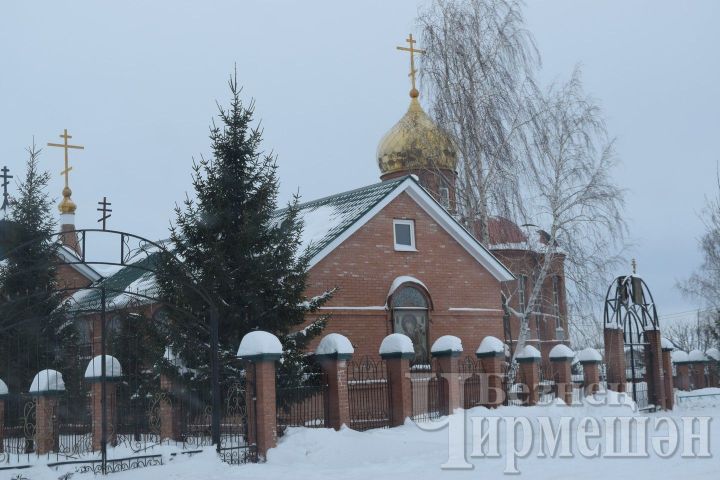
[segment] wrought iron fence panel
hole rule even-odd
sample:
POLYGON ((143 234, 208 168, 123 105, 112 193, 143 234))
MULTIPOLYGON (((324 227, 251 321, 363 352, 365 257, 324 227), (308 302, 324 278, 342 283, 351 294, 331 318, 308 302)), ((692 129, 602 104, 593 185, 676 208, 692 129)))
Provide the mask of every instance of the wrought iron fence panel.
POLYGON ((429 370, 425 368, 414 368, 411 372, 410 376, 411 384, 411 393, 413 420, 418 421, 427 421, 434 420, 448 414, 448 383, 446 378, 444 378, 442 370, 436 358, 429 365, 429 370))
POLYGON ((348 376, 348 393, 350 416, 350 427, 356 430, 362 431, 375 428, 389 428, 391 419, 390 414, 390 389, 388 384, 386 364, 384 360, 376 360, 366 357, 359 361, 350 361, 347 366, 348 376))
POLYGON ((536 388, 538 388, 538 400, 541 405, 546 405, 552 403, 557 397, 557 377, 550 363, 541 363, 539 370, 539 383, 536 388))
POLYGON ((463 409, 469 409, 487 403, 488 391, 489 393, 487 379, 480 359, 467 356, 459 361, 459 368, 463 382, 463 409))
POLYGON ((323 372, 305 373, 299 381, 279 373, 277 381, 278 385, 276 393, 277 417, 277 424, 278 434, 282 435, 288 427, 324 428, 329 426, 328 403, 328 386, 327 375, 323 372))

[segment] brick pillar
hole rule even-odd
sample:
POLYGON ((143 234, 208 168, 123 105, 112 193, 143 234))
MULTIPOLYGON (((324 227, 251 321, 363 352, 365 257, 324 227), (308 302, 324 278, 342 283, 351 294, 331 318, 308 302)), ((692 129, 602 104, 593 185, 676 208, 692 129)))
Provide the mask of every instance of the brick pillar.
POLYGON ((690 385, 689 364, 686 362, 679 362, 675 361, 676 370, 677 384, 677 388, 682 391, 690 391, 690 385))
POLYGON ((482 404, 489 408, 497 407, 503 404, 505 392, 503 391, 502 382, 505 371, 504 350, 496 351, 483 351, 479 348, 476 354, 477 358, 480 359, 484 373, 488 381, 483 383, 488 387, 487 395, 483 394, 481 398, 486 399, 486 403, 482 404))
POLYGON ((626 392, 626 373, 623 332, 622 329, 605 328, 604 333, 605 359, 607 370, 607 385, 609 390, 615 390, 619 392, 626 392))
POLYGON ((571 365, 576 353, 564 344, 557 344, 549 353, 549 357, 552 369, 554 379, 557 391, 557 397, 563 400, 567 405, 571 405, 573 400, 573 387, 571 365))
POLYGON ((40 455, 58 451, 59 445, 59 427, 58 410, 59 398, 57 392, 44 392, 36 396, 36 452, 40 455))
POLYGON ((600 361, 589 360, 589 361, 580 362, 583 368, 584 394, 587 396, 594 394, 599 390, 600 382, 600 373, 599 371, 600 361))
POLYGON ((672 369, 672 352, 673 348, 670 342, 663 341, 662 352, 663 378, 665 397, 665 408, 671 411, 674 407, 674 391, 672 369))
POLYGON ((350 341, 345 336, 335 333, 330 333, 321 340, 316 350, 316 357, 327 377, 328 383, 328 411, 330 427, 339 430, 341 426, 350 424, 350 413, 348 391, 347 361, 351 359, 354 350, 350 341))
POLYGON ((716 387, 720 386, 720 362, 713 360, 708 364, 709 370, 709 387, 716 387))
MULTIPOLYGON (((0 454, 4 452, 4 431, 5 409, 5 400, 3 395, 0 395, 0 454)), ((2 386, 2 382, 0 379, 0 387, 2 386)))
POLYGON ((705 368, 706 362, 694 362, 690 364, 692 370, 693 380, 693 385, 695 390, 699 389, 706 388, 705 368))
POLYGON ((160 434, 161 441, 168 439, 175 441, 182 441, 182 406, 180 402, 182 395, 182 386, 174 379, 165 373, 161 373, 160 378, 161 390, 162 394, 159 400, 160 434))
POLYGON ((520 353, 516 357, 519 366, 520 382, 525 385, 524 389, 527 393, 526 405, 531 406, 537 404, 539 399, 539 367, 541 356, 539 350, 532 346, 526 345, 520 353))
POLYGON ((462 392, 462 386, 465 380, 460 376, 459 361, 459 357, 462 353, 462 349, 461 340, 457 337, 447 335, 439 338, 435 341, 431 349, 431 356, 436 359, 439 369, 442 373, 442 377, 447 383, 447 388, 445 393, 447 396, 448 413, 452 413, 463 405, 462 392))
POLYGON ((379 352, 382 359, 386 361, 388 387, 390 392, 390 427, 403 425, 406 418, 412 418, 412 385, 410 376, 409 360, 415 356, 412 340, 404 334, 396 333, 389 335, 383 339, 379 352))
MULTIPOLYGON (((91 391, 92 431, 92 446, 93 450, 100 450, 102 438, 102 397, 101 392, 102 386, 100 381, 92 382, 91 391)), ((117 417, 117 390, 115 382, 109 381, 106 384, 106 423, 107 445, 117 445, 116 435, 117 417)))
POLYGON ((656 329, 651 330, 644 330, 645 338, 647 345, 645 349, 646 380, 648 384, 648 388, 649 402, 662 409, 667 409, 666 402, 664 372, 660 331, 656 329))
POLYGON ((245 362, 248 391, 246 397, 248 417, 248 440, 250 444, 255 444, 259 461, 264 461, 268 450, 275 447, 277 443, 276 371, 276 363, 283 355, 282 345, 277 337, 267 332, 261 331, 253 331, 243 337, 237 355, 245 362))

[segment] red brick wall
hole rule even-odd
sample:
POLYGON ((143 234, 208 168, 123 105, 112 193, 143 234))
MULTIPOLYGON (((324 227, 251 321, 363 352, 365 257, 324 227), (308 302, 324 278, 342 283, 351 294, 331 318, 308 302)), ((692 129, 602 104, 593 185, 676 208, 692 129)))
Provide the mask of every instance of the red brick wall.
MULTIPOLYGON (((428 288, 433 305, 430 315, 428 348, 441 335, 452 334, 461 338, 466 352, 474 352, 483 338, 489 334, 503 339, 500 283, 404 192, 366 224, 310 270, 307 295, 317 294, 329 288, 338 287, 337 293, 326 307, 381 307, 385 305, 390 286, 395 278, 402 275, 412 276, 422 281, 428 288), (393 219, 411 219, 415 221, 416 252, 400 252, 394 250, 393 219), (489 311, 450 311, 449 308, 481 308, 489 311)), ((383 310, 345 310, 334 308, 324 311, 332 316, 325 333, 337 332, 346 335, 356 348, 355 359, 365 355, 377 355, 381 340, 392 331, 390 312, 383 310)))
MULTIPOLYGON (((86 287, 92 282, 77 271, 73 266, 65 264, 61 264, 57 266, 57 272, 56 277, 60 288, 78 289, 86 287)), ((64 293, 67 296, 74 294, 76 291, 70 290, 64 293)))

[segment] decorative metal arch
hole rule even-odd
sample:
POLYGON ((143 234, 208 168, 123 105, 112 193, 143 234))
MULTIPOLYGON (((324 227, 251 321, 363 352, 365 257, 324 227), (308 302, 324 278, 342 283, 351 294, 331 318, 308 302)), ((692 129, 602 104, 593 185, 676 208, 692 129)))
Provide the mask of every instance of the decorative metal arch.
MULTIPOLYGON (((659 326, 659 321, 653 297, 645 281, 635 274, 617 277, 608 289, 604 309, 604 327, 611 329, 623 329, 624 347, 629 347, 630 364, 623 373, 623 381, 627 381, 627 374, 629 370, 633 399, 637 404, 648 399, 643 398, 637 384, 644 380, 641 373, 636 367, 636 356, 645 353, 648 344, 644 333, 649 330, 657 330, 659 326)), ((653 366, 645 364, 646 369, 653 366)), ((647 387, 643 392, 647 396, 647 387)))

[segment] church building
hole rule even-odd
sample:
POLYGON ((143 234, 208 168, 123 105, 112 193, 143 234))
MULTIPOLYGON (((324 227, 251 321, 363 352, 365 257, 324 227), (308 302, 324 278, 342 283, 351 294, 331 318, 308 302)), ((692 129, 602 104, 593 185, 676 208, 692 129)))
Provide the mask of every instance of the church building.
MULTIPOLYGON (((299 216, 304 222, 302 248, 308 248, 311 256, 306 296, 313 296, 334 288, 336 292, 319 314, 330 314, 325 333, 337 332, 347 336, 353 344, 356 356, 376 356, 382 339, 390 333, 404 333, 413 340, 417 362, 427 362, 431 344, 441 335, 455 335, 461 339, 466 353, 473 353, 485 336, 491 335, 504 340, 511 351, 520 325, 505 305, 522 312, 526 295, 532 288, 533 276, 542 248, 532 249, 533 244, 542 244, 543 232, 532 228, 522 228, 504 218, 491 218, 489 222, 490 245, 483 245, 472 230, 464 227, 456 213, 457 153, 451 138, 436 125, 422 108, 414 79, 414 40, 410 39, 411 69, 412 86, 408 110, 380 141, 377 152, 380 182, 301 204, 299 216)), ((545 360, 550 349, 558 343, 567 343, 567 315, 562 257, 542 286, 541 311, 533 316, 531 342, 540 348, 545 360)), ((137 268, 124 268, 104 279, 95 271, 62 270, 63 282, 71 282, 75 285, 108 282, 116 291, 154 288, 152 274, 137 268)), ((74 294, 78 310, 82 310, 97 302, 95 289, 74 294)), ((74 255, 81 247, 74 238, 64 238, 66 255, 74 255)), ((72 229, 72 213, 65 204, 63 212, 63 229, 72 229)), ((121 293, 107 300, 114 305, 124 305, 121 293)), ((285 211, 279 210, 276 214, 280 219, 285 211)))

